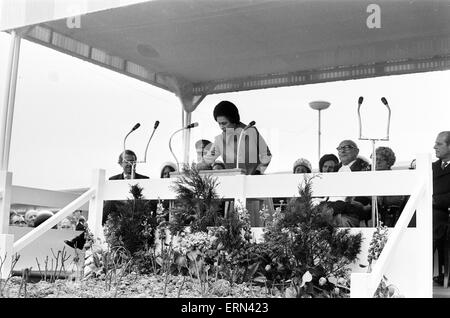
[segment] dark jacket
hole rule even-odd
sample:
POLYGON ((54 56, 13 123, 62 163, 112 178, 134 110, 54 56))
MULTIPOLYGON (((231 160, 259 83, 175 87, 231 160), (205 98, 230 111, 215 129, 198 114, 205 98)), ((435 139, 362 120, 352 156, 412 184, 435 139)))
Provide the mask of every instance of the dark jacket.
MULTIPOLYGON (((357 158, 354 163, 350 166, 350 170, 353 171, 368 171, 370 167, 370 165, 365 161, 360 158, 357 158)), ((338 171, 342 166, 342 162, 339 162, 338 167, 338 171)))
POLYGON ((434 239, 441 238, 445 233, 447 226, 448 220, 448 216, 450 205, 450 164, 442 171, 441 165, 442 161, 438 160, 432 164, 433 180, 433 231, 434 239))
MULTIPOLYGON (((122 172, 121 174, 118 174, 113 176, 108 179, 110 180, 124 180, 124 176, 122 172)), ((135 179, 149 179, 149 177, 144 175, 141 175, 137 173, 135 173, 135 179)))
MULTIPOLYGON (((370 165, 365 161, 359 158, 357 158, 354 163, 350 166, 350 170, 353 171, 369 171, 370 167, 370 165)), ((354 200, 363 204, 364 205, 371 204, 371 198, 369 197, 355 197, 354 200)), ((340 162, 338 166, 338 170, 342 167, 342 163, 340 162)), ((368 216, 364 217, 367 218, 368 216)))

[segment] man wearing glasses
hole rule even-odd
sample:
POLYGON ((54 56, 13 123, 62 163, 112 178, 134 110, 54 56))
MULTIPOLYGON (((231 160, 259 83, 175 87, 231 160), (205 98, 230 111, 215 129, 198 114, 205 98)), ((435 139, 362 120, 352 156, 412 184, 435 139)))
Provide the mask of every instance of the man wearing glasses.
POLYGON ((136 164, 137 158, 136 154, 132 151, 130 150, 126 150, 120 154, 119 157, 118 162, 121 167, 123 170, 123 172, 119 174, 113 176, 109 178, 109 180, 113 180, 134 179, 147 179, 150 177, 142 175, 141 175, 135 172, 136 168, 136 164))
MULTIPOLYGON (((124 172, 113 176, 108 179, 111 180, 139 179, 149 179, 149 177, 144 175, 139 174, 135 172, 136 167, 137 157, 133 151, 129 150, 126 150, 119 155, 118 162, 124 172)), ((113 200, 109 200, 104 202, 102 221, 103 226, 105 224, 109 214, 114 211, 117 211, 126 201, 113 200)), ((86 242, 85 231, 79 235, 71 240, 65 240, 64 243, 73 248, 83 249, 86 242)), ((153 206, 153 210, 157 209, 154 203, 153 206)))
POLYGON ((357 157, 359 153, 359 149, 354 141, 350 140, 343 140, 337 148, 340 161, 338 168, 338 172, 345 171, 365 171, 369 170, 369 164, 365 161, 357 157))
MULTIPOLYGON (((330 206, 333 210, 333 225, 347 227, 356 227, 360 226, 360 221, 365 221, 366 224, 371 215, 371 199, 367 197, 331 197, 328 201, 330 206)), ((343 140, 337 148, 340 161, 338 165, 338 172, 366 171, 369 170, 369 164, 361 158, 358 158, 359 150, 355 142, 351 140, 343 140)))

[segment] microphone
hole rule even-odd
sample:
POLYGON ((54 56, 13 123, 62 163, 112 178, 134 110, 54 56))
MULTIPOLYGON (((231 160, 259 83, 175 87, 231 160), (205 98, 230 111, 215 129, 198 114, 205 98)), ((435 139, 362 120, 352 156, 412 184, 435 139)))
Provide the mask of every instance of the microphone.
POLYGON ((169 149, 171 152, 177 164, 178 171, 180 171, 179 162, 172 149, 171 142, 174 135, 179 132, 186 129, 190 129, 198 126, 200 125, 196 122, 188 125, 175 131, 171 136, 169 140, 169 149))
POLYGON ((385 139, 389 140, 389 132, 390 124, 391 114, 391 110, 389 105, 385 97, 382 97, 381 100, 384 105, 388 108, 388 117, 387 130, 387 134, 385 139))
POLYGON ((361 95, 358 99, 358 106, 357 111, 358 115, 359 127, 359 137, 361 140, 362 136, 362 125, 361 121, 360 108, 363 102, 364 99, 361 95))
MULTIPOLYGON (((123 143, 123 152, 122 157, 123 161, 128 162, 125 158, 125 152, 126 148, 125 143, 126 145, 126 140, 131 133, 140 127, 140 123, 137 123, 128 133, 125 137, 123 143)), ((134 176, 135 164, 137 163, 133 163, 132 166, 132 177, 134 180, 134 176)))
POLYGON ((255 121, 251 121, 250 123, 243 128, 240 134, 237 148, 237 152, 236 157, 237 155, 236 162, 236 169, 240 168, 239 167, 239 162, 240 146, 242 137, 245 131, 250 128, 254 126, 255 125, 255 121))
POLYGON ((244 127, 243 131, 244 131, 255 125, 255 121, 251 121, 246 127, 244 127))
POLYGON ((153 131, 149 139, 145 150, 145 154, 143 163, 147 162, 146 161, 147 153, 150 142, 156 130, 159 125, 160 122, 157 120, 154 125, 153 131))

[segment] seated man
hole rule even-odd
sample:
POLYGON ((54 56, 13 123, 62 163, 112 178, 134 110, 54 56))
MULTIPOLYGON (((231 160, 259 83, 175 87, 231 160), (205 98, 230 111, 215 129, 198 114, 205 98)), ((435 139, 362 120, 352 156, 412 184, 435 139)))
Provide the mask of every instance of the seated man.
MULTIPOLYGON (((367 197, 330 197, 326 204, 332 209, 334 226, 353 227, 358 227, 361 221, 367 222, 371 216, 371 199, 367 197)), ((369 163, 360 158, 358 158, 359 150, 355 142, 351 140, 345 140, 341 142, 337 148, 340 161, 338 165, 338 172, 367 171, 369 170, 369 163)))
MULTIPOLYGON (((132 150, 126 150, 119 155, 118 162, 124 172, 113 176, 108 179, 111 180, 139 179, 149 179, 149 177, 144 175, 139 174, 135 172, 136 166, 137 156, 132 150)), ((122 200, 110 200, 104 202, 102 222, 102 225, 104 225, 110 213, 118 210, 126 201, 122 200)), ((68 245, 74 248, 83 249, 85 242, 85 232, 80 234, 80 235, 69 241, 69 240, 63 241, 68 245)), ((156 211, 156 207, 157 201, 152 200, 152 211, 156 211)))
POLYGON ((120 154, 119 157, 118 162, 121 167, 123 170, 123 172, 119 174, 113 176, 109 178, 109 180, 113 180, 134 179, 149 179, 149 177, 142 175, 139 174, 135 172, 136 168, 136 164, 137 158, 136 154, 132 151, 130 150, 126 150, 120 154))

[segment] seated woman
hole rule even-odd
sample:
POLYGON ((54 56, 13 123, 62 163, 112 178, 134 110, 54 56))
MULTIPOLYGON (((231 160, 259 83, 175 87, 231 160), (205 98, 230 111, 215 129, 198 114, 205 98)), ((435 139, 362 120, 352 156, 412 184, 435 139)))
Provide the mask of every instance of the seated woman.
POLYGON ((323 173, 332 172, 337 172, 339 163, 339 159, 333 154, 325 154, 320 158, 319 163, 319 171, 323 173))
MULTIPOLYGON (((382 196, 377 198, 377 204, 380 221, 386 226, 390 227, 394 227, 402 211, 405 206, 409 196, 382 196)), ((391 170, 391 168, 394 164, 396 160, 396 157, 392 149, 388 147, 378 147, 376 150, 376 170, 391 170)), ((410 225, 415 224, 415 214, 410 224, 410 225)))
POLYGON ((177 167, 175 163, 170 162, 164 162, 161 168, 160 177, 161 178, 170 178, 170 173, 173 172, 177 171, 177 167))
POLYGON ((308 160, 303 158, 298 158, 294 163, 293 168, 293 172, 294 174, 305 173, 310 173, 312 172, 312 168, 311 164, 308 160))

